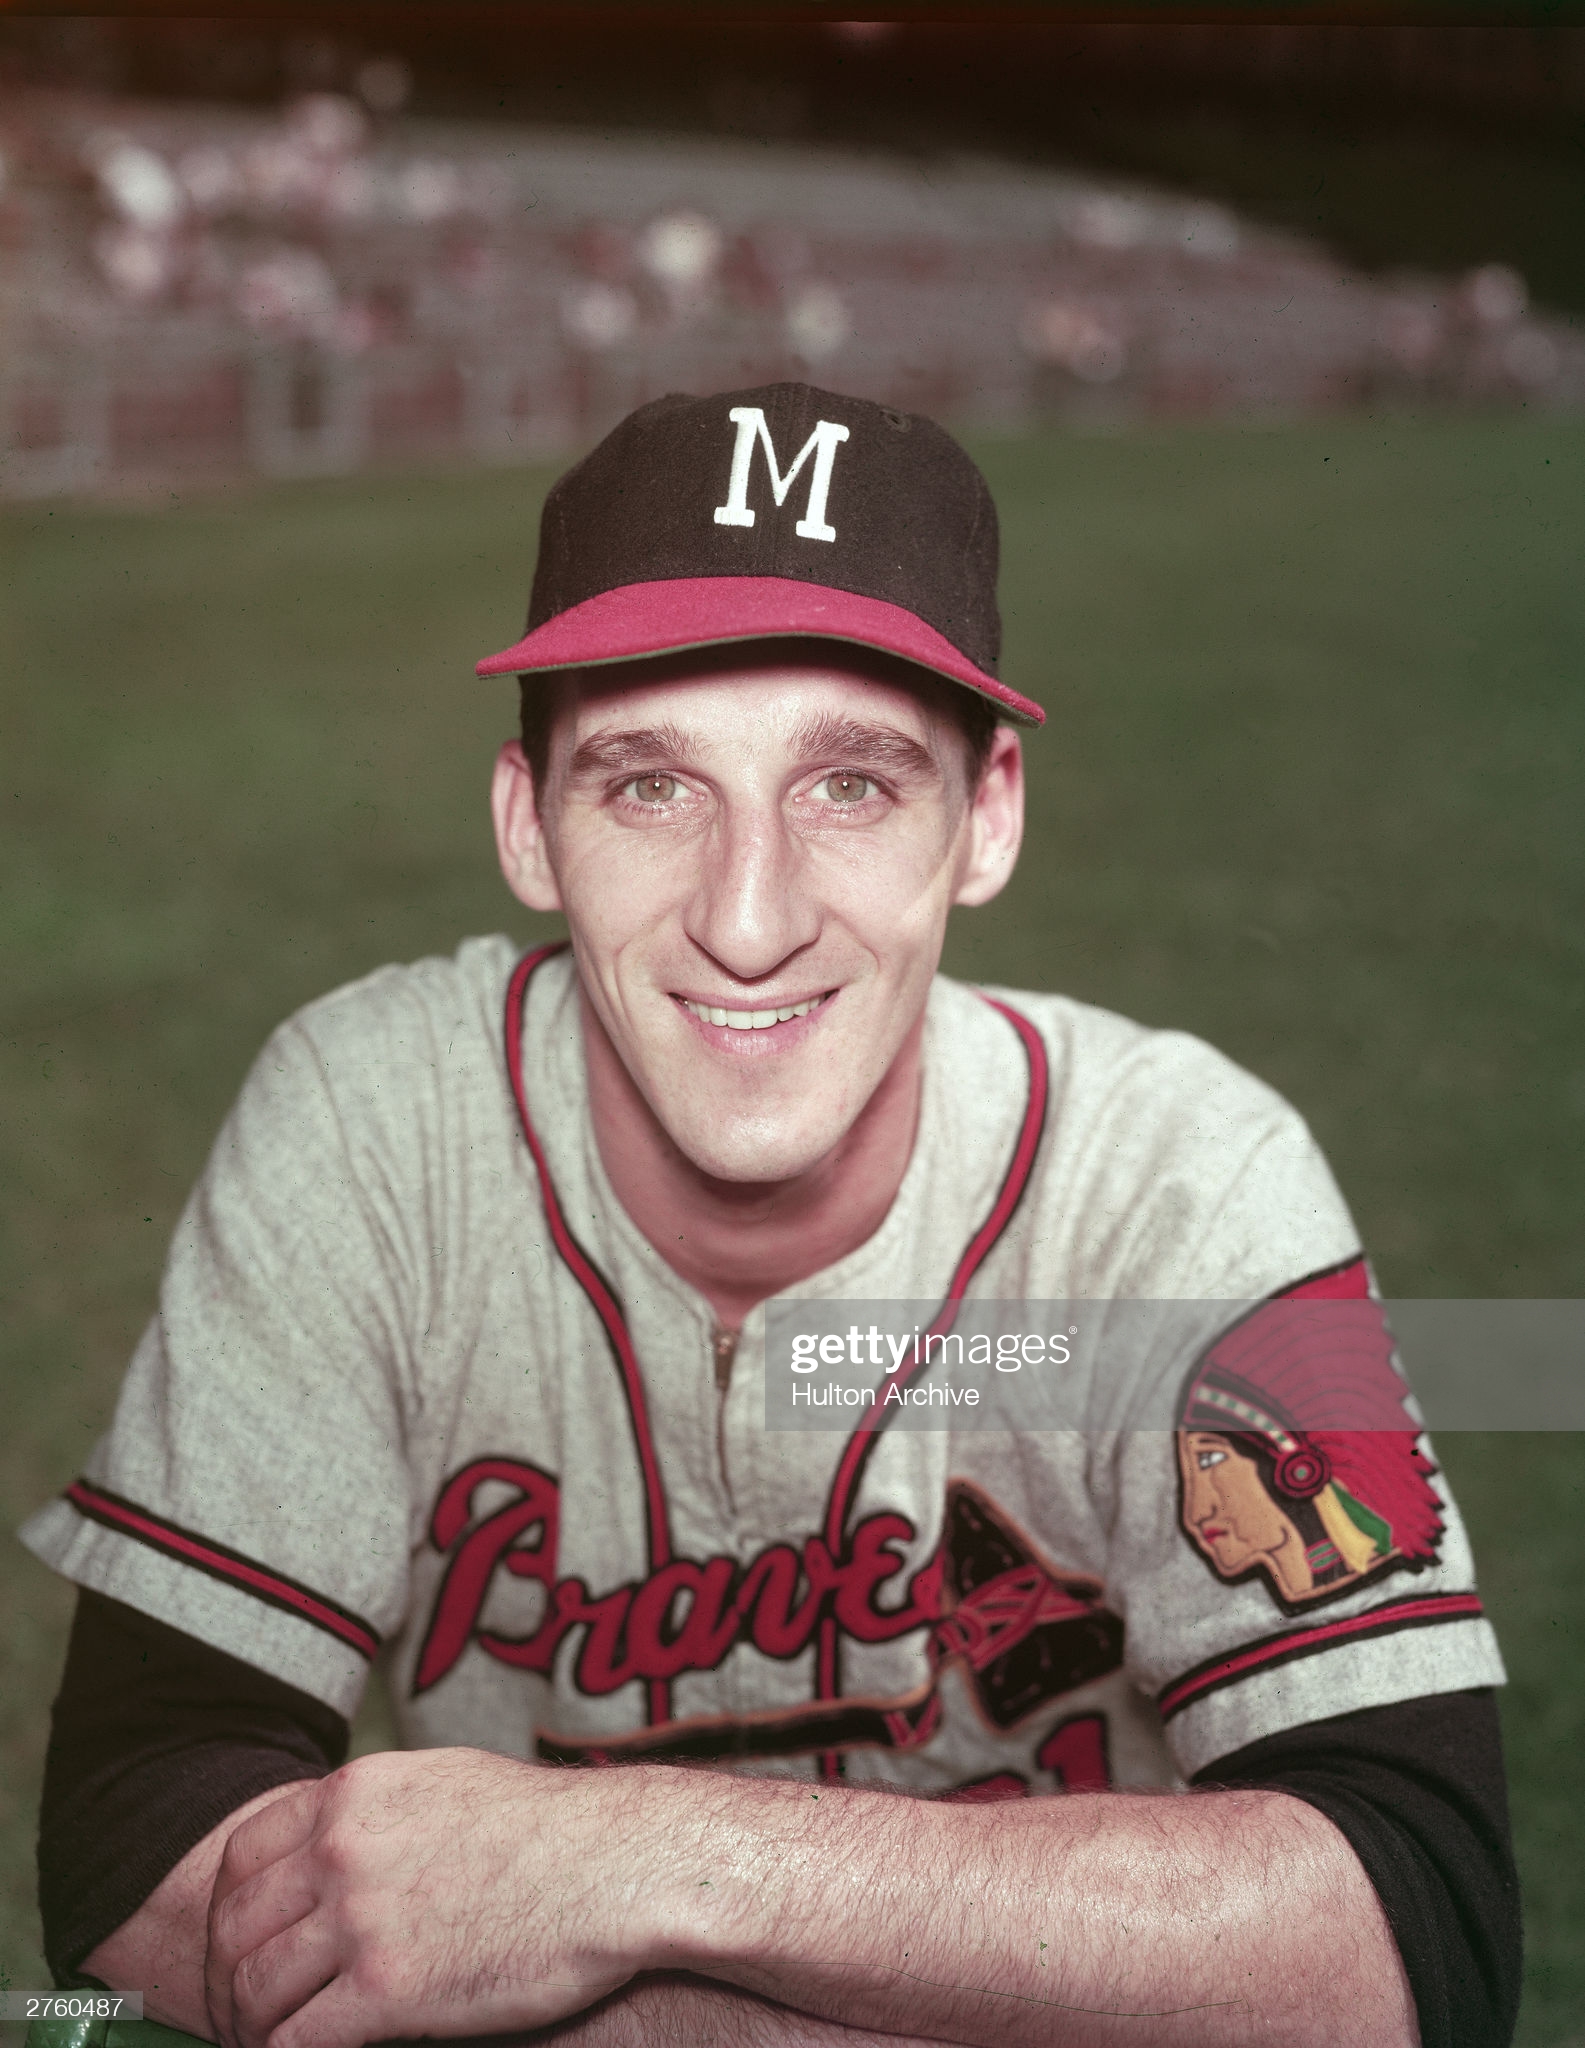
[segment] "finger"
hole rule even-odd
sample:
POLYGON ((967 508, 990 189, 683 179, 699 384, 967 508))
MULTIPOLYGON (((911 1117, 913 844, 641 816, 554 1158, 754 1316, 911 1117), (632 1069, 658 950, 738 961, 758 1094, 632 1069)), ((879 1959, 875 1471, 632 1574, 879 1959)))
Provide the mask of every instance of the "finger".
POLYGON ((243 1957, 231 1976, 232 2029, 239 2048, 263 2048, 277 2026, 315 1998, 337 1976, 338 1954, 335 1931, 327 1915, 315 1914, 299 1920, 243 1957))
POLYGON ((280 1913, 250 1941, 239 1938, 240 1924, 227 1904, 243 1888, 310 1838, 318 1813, 323 1781, 309 1781, 290 1789, 240 1823, 228 1837, 212 1887, 208 1915, 208 1944, 205 1960, 205 1991, 211 2019, 222 2042, 232 2043, 230 1975, 243 1954, 309 1909, 310 1901, 285 1918, 280 1913))
POLYGON ((211 2018, 222 2041, 235 2048, 234 1988, 237 1971, 248 1957, 310 1915, 318 1901, 318 1886, 310 1858, 299 1854, 280 1859, 249 1875, 225 1896, 211 1900, 205 1961, 205 1991, 211 2018))
MULTIPOLYGON (((394 2042, 419 2030, 411 2011, 403 2012, 399 2000, 375 1996, 350 1973, 341 1973, 275 2028, 268 2048, 359 2048, 370 2042, 394 2042)), ((444 2028, 444 2015, 440 2013, 426 2031, 437 2034, 444 2028)), ((515 2043, 491 2043, 491 2048, 515 2048, 515 2043)))
POLYGON ((227 1840, 216 1877, 211 1901, 222 1898, 262 1867, 293 1851, 309 1839, 318 1816, 324 1780, 303 1783, 272 1801, 234 1828, 227 1840))

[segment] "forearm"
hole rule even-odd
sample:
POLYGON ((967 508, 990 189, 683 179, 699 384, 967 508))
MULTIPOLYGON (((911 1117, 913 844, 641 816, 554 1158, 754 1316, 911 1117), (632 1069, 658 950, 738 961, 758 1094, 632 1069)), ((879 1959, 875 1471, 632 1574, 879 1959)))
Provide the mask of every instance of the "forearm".
POLYGON ((665 1973, 637 1978, 611 1998, 558 2025, 518 2039, 527 2048, 651 2048, 942 2048, 942 2043, 917 2036, 852 2027, 805 2013, 727 1985, 687 1975, 665 1973))
POLYGON ((682 1789, 681 1801, 703 1809, 702 1825, 673 1831, 679 1859, 664 1902, 677 1961, 688 1969, 849 2025, 998 2048, 1071 2048, 1126 2039, 1183 2048, 1228 2048, 1244 2043, 1410 2048, 1417 2038, 1413 2007, 1391 1932, 1371 1884, 1343 1836, 1317 1811, 1282 1793, 1254 1791, 1182 1796, 1097 1795, 974 1807, 740 1780, 729 1802, 682 1789))
POLYGON ((120 1991, 143 1991, 146 2016, 209 2040, 217 2038, 207 2010, 204 1982, 208 1914, 214 1879, 227 1840, 233 1828, 292 1788, 283 1784, 246 1801, 201 1840, 172 1869, 136 1913, 99 1944, 82 1963, 83 1972, 120 1991))
MULTIPOLYGON (((208 1934, 207 2006, 229 2048, 299 2048, 346 2048, 399 2036, 467 2037, 553 2028, 591 2048, 666 2041, 663 2026, 751 2029, 769 2021, 763 2002, 863 2033, 979 2048, 1079 2048, 1122 2041, 1166 2048, 1415 2048, 1409 1989, 1377 1895, 1345 1837, 1316 1809, 1279 1791, 1231 1790, 1185 1795, 1078 1795, 978 1806, 654 1766, 556 1772, 469 1750, 367 1757, 288 1793, 232 1830, 215 1879, 208 1934), (649 1989, 680 1972, 749 1995, 750 2004, 710 2004, 706 1987, 649 1989)), ((847 2036, 777 2015, 771 2043, 854 2048, 847 2036)))

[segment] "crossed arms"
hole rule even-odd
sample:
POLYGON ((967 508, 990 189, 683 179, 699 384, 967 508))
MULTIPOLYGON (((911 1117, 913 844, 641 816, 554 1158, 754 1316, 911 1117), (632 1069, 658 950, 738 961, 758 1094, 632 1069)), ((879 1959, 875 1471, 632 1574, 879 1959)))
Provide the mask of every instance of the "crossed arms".
POLYGON ((1418 2040, 1410 1990, 1379 1899, 1347 1840, 1318 1810, 1282 1792, 1225 1790, 1185 1796, 1102 1793, 977 1806, 653 1766, 561 1771, 458 1748, 372 1756, 252 1800, 190 1851, 137 1912, 87 1958, 92 1975, 146 1992, 150 2014, 240 2048, 337 2048, 419 2033, 458 2037, 544 2028, 545 2041, 597 2048, 731 2041, 747 2048, 905 2048, 910 2040, 1005 2048, 1120 2042, 1232 2048, 1241 2043, 1409 2048, 1418 2040))

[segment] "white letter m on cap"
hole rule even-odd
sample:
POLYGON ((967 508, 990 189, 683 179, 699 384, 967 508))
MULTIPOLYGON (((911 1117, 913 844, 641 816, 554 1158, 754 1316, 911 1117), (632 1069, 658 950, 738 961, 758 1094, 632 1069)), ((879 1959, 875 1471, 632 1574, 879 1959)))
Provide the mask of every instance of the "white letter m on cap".
POLYGON ((791 487, 813 452, 815 457, 804 515, 795 525, 794 532, 803 538, 834 543, 836 532, 825 516, 836 448, 850 437, 848 426, 820 420, 784 477, 778 470, 777 458, 762 408, 734 407, 728 412, 737 429, 727 503, 714 509, 714 521, 721 525, 754 527, 756 516, 746 500, 755 445, 762 443, 776 505, 783 506, 791 487))

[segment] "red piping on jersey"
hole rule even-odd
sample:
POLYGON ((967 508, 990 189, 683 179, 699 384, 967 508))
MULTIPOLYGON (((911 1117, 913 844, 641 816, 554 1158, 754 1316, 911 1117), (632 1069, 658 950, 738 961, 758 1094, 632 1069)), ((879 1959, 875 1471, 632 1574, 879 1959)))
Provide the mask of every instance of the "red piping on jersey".
POLYGON ((1165 1722, 1205 1695, 1262 1669, 1285 1663, 1344 1642, 1395 1632, 1405 1628, 1480 1618, 1484 1611, 1479 1596, 1471 1592, 1410 1596, 1354 1616, 1295 1631, 1288 1631, 1204 1663, 1166 1686, 1157 1697, 1157 1709, 1165 1722))
POLYGON ((65 1497, 82 1515, 295 1614, 333 1635, 371 1661, 381 1644, 381 1637, 367 1622, 296 1582, 259 1565, 236 1552, 186 1530, 80 1477, 65 1489, 65 1497))
MULTIPOLYGON (((926 1359, 929 1338, 949 1332, 970 1281, 1011 1220, 1027 1185, 1044 1126, 1049 1089, 1049 1065, 1043 1041, 1034 1026, 1016 1010, 992 997, 982 998, 1018 1032, 1028 1062, 1029 1090, 1017 1144, 995 1203, 966 1249, 953 1276, 940 1311, 925 1336, 926 1359)), ((879 1407, 865 1408, 839 1464, 827 1503, 825 1538, 831 1557, 839 1560, 845 1552, 847 1517, 883 1420, 879 1407)), ((834 1615, 822 1617, 817 1650, 817 1699, 828 1700, 838 1697, 837 1630, 834 1615)), ((905 1386, 923 1366, 916 1347, 915 1362, 899 1371, 892 1384, 905 1386)), ((840 1777, 840 1757, 828 1751, 821 1762, 827 1780, 840 1777)))
MULTIPOLYGON (((567 1227, 528 1108, 522 1070, 525 995, 531 975, 544 961, 566 950, 567 941, 551 943, 523 957, 512 974, 507 991, 505 1041, 506 1058, 521 1127, 539 1177, 544 1208, 554 1243, 600 1317, 619 1367, 635 1437, 646 1497, 649 1576, 672 1561, 668 1514, 640 1368, 623 1312, 611 1288, 567 1227)), ((669 1681, 652 1679, 648 1685, 648 1719, 652 1725, 671 1719, 669 1681)))
MULTIPOLYGON (((506 1059, 521 1126, 538 1174, 545 1211, 554 1243, 601 1318, 620 1369, 636 1440, 647 1503, 650 1575, 672 1560, 669 1520, 641 1371, 623 1312, 611 1288, 566 1226, 527 1103, 522 1068, 525 999, 530 976, 549 958, 567 949, 565 940, 538 949, 520 960, 509 982, 505 1008, 506 1059)), ((928 1334, 945 1334, 970 1281, 1010 1221, 1027 1184, 1044 1125, 1050 1074, 1043 1041, 1028 1020, 1003 1002, 984 997, 1019 1033, 1029 1065, 1029 1092, 1018 1140, 995 1204, 958 1263, 941 1310, 928 1334)), ((833 1559, 843 1554, 848 1513, 877 1430, 876 1411, 866 1410, 845 1450, 833 1483, 826 1518, 826 1539, 833 1559)), ((836 1698, 836 1618, 828 1615, 821 1620, 817 1664, 817 1699, 836 1698)), ((647 1686, 649 1724, 670 1720, 670 1682, 652 1679, 647 1686)), ((829 1753, 822 1764, 828 1778, 839 1774, 838 1758, 829 1753)), ((905 1384, 917 1366, 899 1374, 896 1384, 905 1384)))

